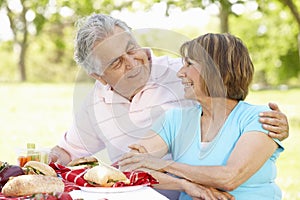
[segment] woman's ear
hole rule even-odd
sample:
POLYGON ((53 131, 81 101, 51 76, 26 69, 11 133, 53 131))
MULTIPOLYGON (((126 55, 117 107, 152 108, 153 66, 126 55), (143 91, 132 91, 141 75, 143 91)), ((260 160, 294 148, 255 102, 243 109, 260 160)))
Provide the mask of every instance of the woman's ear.
POLYGON ((93 73, 89 75, 91 77, 99 81, 104 85, 108 84, 107 83, 101 76, 95 73, 93 73))
POLYGON ((151 62, 152 61, 151 54, 151 50, 149 48, 145 48, 145 52, 147 56, 149 61, 151 62))

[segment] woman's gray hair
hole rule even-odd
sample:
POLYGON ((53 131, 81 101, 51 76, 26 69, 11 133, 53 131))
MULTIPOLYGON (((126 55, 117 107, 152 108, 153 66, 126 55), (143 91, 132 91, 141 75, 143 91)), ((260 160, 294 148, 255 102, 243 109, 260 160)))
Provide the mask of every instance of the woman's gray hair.
POLYGON ((89 74, 95 73, 101 75, 101 61, 97 59, 93 56, 92 51, 96 43, 103 41, 104 39, 113 34, 115 26, 117 26, 129 32, 131 31, 131 28, 124 22, 120 20, 107 15, 101 14, 93 14, 85 18, 78 20, 77 25, 78 29, 75 40, 75 48, 74 59, 78 65, 82 66, 86 71, 89 74))

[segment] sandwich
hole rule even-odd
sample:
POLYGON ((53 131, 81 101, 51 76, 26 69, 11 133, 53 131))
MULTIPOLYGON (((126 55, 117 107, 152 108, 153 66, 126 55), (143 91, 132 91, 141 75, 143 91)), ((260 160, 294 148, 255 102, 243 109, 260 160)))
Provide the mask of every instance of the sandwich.
POLYGON ((87 182, 91 184, 91 185, 103 187, 110 187, 116 183, 119 182, 125 182, 123 183, 128 184, 130 183, 130 181, 123 172, 116 168, 105 164, 103 163, 102 165, 102 163, 90 169, 84 174, 84 178, 87 182))
POLYGON ((96 158, 92 156, 88 156, 90 157, 84 157, 78 158, 73 160, 67 164, 67 167, 69 167, 73 169, 76 168, 91 168, 98 165, 99 163, 97 159, 98 158, 96 158))
POLYGON ((41 162, 35 161, 29 161, 24 165, 23 169, 25 173, 25 174, 30 175, 38 175, 51 176, 56 177, 57 175, 57 174, 53 168, 46 164, 41 162))
POLYGON ((57 193, 55 192, 62 193, 64 190, 64 184, 62 180, 57 177, 48 176, 34 175, 19 175, 21 176, 14 177, 9 180, 4 186, 2 189, 2 193, 6 196, 16 197, 19 196, 25 196, 42 193, 57 193))

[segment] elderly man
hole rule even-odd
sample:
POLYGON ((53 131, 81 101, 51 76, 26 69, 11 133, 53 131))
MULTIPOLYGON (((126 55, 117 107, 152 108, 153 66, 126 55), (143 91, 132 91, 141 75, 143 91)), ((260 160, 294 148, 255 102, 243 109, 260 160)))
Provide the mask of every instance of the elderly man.
MULTIPOLYGON (((182 65, 181 58, 171 58, 166 56, 160 57, 156 57, 151 53, 150 49, 141 48, 133 36, 129 27, 122 21, 106 15, 98 14, 93 14, 86 19, 77 33, 75 47, 75 58, 78 64, 82 66, 92 78, 93 77, 96 81, 93 89, 86 99, 80 110, 75 114, 73 123, 69 130, 64 134, 59 144, 52 149, 50 155, 51 161, 56 161, 62 164, 66 164, 73 159, 80 157, 91 155, 106 148, 110 158, 114 163, 123 153, 128 151, 127 145, 134 143, 143 137, 147 137, 146 134, 153 122, 163 113, 170 108, 191 105, 192 101, 184 99, 183 90, 180 79, 176 78, 176 73, 182 65)), ((282 140, 288 137, 288 124, 286 116, 281 113, 276 104, 269 104, 273 111, 261 114, 261 121, 265 129, 269 131, 271 137, 275 137, 282 140)))

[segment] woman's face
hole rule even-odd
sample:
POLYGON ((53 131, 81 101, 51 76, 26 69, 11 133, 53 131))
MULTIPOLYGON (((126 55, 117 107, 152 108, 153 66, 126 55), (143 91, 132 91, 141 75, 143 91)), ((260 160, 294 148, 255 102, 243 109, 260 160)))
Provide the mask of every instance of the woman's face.
POLYGON ((201 76, 201 70, 203 70, 203 68, 200 64, 195 61, 191 59, 187 57, 183 59, 183 65, 179 71, 178 70, 177 76, 182 79, 182 83, 184 86, 185 98, 187 99, 191 99, 199 101, 199 99, 203 98, 203 96, 206 96, 204 82, 201 76))

